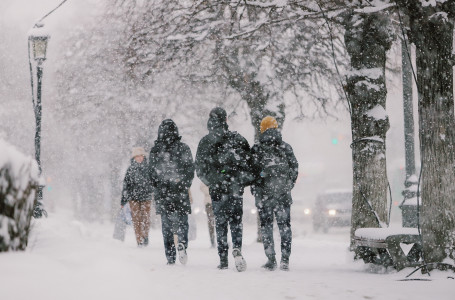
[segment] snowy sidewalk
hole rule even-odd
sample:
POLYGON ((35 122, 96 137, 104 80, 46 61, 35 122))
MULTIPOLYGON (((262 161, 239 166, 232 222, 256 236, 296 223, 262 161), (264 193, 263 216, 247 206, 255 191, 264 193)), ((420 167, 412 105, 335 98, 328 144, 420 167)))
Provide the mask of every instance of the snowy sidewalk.
MULTIPOLYGON (((218 257, 215 249, 210 249, 207 230, 204 223, 198 224, 198 238, 191 242, 188 250, 189 260, 187 265, 166 266, 160 230, 151 230, 151 242, 148 248, 138 249, 135 245, 132 229, 128 229, 126 243, 112 240, 113 224, 107 222, 103 224, 85 224, 71 219, 70 214, 60 213, 35 222, 28 250, 24 252, 0 254, 0 300, 11 300, 130 299, 186 299, 211 300, 226 299, 230 300, 247 299, 403 299, 454 299, 455 281, 446 277, 451 273, 432 272, 431 281, 396 281, 404 278, 412 270, 406 269, 398 273, 380 274, 368 272, 362 262, 352 262, 352 255, 347 251, 349 229, 340 229, 328 234, 306 234, 301 224, 293 224, 295 233, 289 273, 281 271, 269 272, 259 268, 265 261, 262 245, 254 242, 255 230, 253 225, 246 225, 243 252, 249 268, 245 273, 237 273, 231 256, 229 270, 217 271, 218 257)), ((417 272, 412 278, 429 278, 417 272)))

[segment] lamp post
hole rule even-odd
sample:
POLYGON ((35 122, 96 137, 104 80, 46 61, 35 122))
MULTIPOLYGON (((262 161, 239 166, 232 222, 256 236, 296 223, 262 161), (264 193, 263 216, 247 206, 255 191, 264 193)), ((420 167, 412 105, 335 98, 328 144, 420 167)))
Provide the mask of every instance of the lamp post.
MULTIPOLYGON (((42 67, 43 63, 46 59, 47 44, 49 39, 49 35, 44 30, 43 24, 37 23, 30 32, 28 40, 29 44, 29 56, 31 51, 34 59, 36 63, 37 75, 36 102, 35 101, 34 96, 33 75, 31 61, 30 62, 32 93, 36 125, 35 140, 35 158, 38 164, 40 176, 42 172, 40 157, 41 145, 41 120, 42 114, 41 93, 43 69, 42 67)), ((33 216, 36 218, 40 218, 43 214, 47 216, 47 214, 43 207, 42 201, 43 197, 42 193, 43 187, 41 184, 38 189, 37 201, 34 209, 33 216)))

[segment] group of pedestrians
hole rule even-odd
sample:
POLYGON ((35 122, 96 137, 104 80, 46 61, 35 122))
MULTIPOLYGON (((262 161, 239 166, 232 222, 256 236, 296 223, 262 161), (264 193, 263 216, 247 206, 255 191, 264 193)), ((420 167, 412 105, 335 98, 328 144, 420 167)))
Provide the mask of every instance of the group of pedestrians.
MULTIPOLYGON (((281 270, 289 270, 292 236, 290 220, 291 191, 296 181, 298 172, 298 163, 290 145, 282 141, 277 121, 271 116, 265 117, 261 123, 261 134, 256 144, 251 148, 244 137, 228 128, 226 110, 217 106, 210 113, 207 125, 208 133, 199 143, 194 163, 190 148, 181 141, 176 124, 170 119, 164 120, 159 127, 158 136, 152 149, 147 163, 144 148, 134 148, 132 160, 125 177, 121 204, 130 203, 137 244, 141 247, 148 245, 148 232, 150 224, 150 204, 153 195, 156 207, 156 213, 161 215, 162 231, 167 261, 169 265, 175 264, 177 255, 182 265, 187 263, 188 231, 188 216, 191 212, 189 193, 195 170, 201 181, 207 186, 211 201, 206 201, 207 215, 213 211, 215 226, 217 247, 220 260, 219 269, 227 269, 229 264, 228 230, 230 229, 233 249, 232 253, 236 269, 241 272, 246 270, 247 265, 242 253, 243 227, 242 219, 243 211, 243 195, 245 187, 250 185, 259 214, 262 239, 267 260, 263 267, 268 270, 275 270, 277 266, 273 237, 273 219, 276 218, 281 238, 281 270), (177 236, 176 244, 173 236, 177 236)), ((211 242, 214 247, 214 237, 211 231, 211 242)))

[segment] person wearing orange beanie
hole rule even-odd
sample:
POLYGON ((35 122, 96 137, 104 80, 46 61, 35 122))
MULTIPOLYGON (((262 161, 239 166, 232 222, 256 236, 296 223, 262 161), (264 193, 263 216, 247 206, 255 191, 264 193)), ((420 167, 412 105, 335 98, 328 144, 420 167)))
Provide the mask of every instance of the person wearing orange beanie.
POLYGON ((277 129, 278 127, 278 123, 274 117, 270 116, 267 116, 263 118, 260 124, 260 130, 261 134, 265 132, 267 129, 271 129, 272 128, 277 129))
POLYGON ((261 134, 258 141, 251 149, 252 158, 251 165, 253 174, 256 178, 252 184, 251 189, 255 197, 255 203, 259 213, 261 234, 265 253, 268 260, 262 267, 273 272, 277 266, 275 255, 273 235, 273 220, 275 216, 281 237, 281 256, 280 269, 285 271, 289 270, 289 259, 291 252, 292 233, 290 219, 290 211, 292 202, 291 191, 296 181, 298 173, 298 163, 291 146, 283 141, 276 119, 270 116, 266 116, 262 121, 260 125, 261 134))

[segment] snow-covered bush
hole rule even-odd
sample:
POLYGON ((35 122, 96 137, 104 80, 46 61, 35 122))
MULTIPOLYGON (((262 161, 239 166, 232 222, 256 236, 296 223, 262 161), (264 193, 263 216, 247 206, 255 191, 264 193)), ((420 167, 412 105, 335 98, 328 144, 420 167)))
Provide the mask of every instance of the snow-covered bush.
POLYGON ((31 219, 35 200, 39 183, 39 170, 36 161, 32 158, 23 154, 0 138, 0 252, 12 250, 24 250, 27 245, 31 219))

